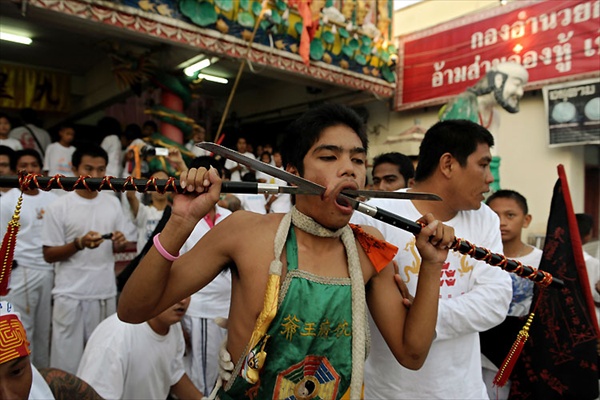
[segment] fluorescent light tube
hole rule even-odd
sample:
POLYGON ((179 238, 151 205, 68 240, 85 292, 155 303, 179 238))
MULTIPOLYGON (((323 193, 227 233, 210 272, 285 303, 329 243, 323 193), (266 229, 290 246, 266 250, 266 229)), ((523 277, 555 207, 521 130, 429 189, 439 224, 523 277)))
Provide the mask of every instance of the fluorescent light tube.
POLYGON ((208 58, 206 58, 184 69, 185 76, 186 75, 190 77, 193 77, 197 71, 199 71, 211 65, 211 60, 208 58))
POLYGON ((22 44, 29 45, 33 42, 31 38, 19 35, 12 34, 5 32, 0 31, 0 40, 3 40, 22 44))
POLYGON ((198 74, 198 79, 203 79, 209 81, 223 84, 227 84, 228 82, 228 80, 224 78, 214 76, 210 75, 202 74, 198 74))

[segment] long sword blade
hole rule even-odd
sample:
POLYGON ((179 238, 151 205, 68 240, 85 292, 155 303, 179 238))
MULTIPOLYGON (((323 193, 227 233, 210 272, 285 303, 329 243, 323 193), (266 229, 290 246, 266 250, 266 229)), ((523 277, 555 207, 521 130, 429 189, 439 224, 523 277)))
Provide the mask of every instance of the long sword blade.
POLYGON ((325 187, 290 173, 284 170, 258 160, 246 156, 238 152, 211 142, 202 142, 195 145, 199 147, 212 152, 213 153, 227 158, 249 167, 254 170, 260 171, 288 182, 309 190, 316 194, 321 194, 325 192, 325 187))
POLYGON ((349 196, 354 197, 358 197, 360 196, 370 198, 378 198, 401 199, 424 200, 440 201, 443 199, 437 195, 432 193, 418 192, 391 192, 379 190, 343 190, 342 193, 349 196))
MULTIPOLYGON (((238 152, 211 142, 202 142, 195 145, 199 147, 242 164, 254 170, 260 171, 290 183, 295 184, 303 189, 303 191, 311 191, 315 194, 321 194, 325 191, 324 187, 313 182, 292 174, 284 170, 258 160, 250 158, 238 152)), ((345 190, 342 193, 350 198, 358 196, 383 198, 402 199, 429 200, 434 200, 438 201, 442 200, 439 196, 429 193, 407 192, 390 192, 370 190, 345 190)))

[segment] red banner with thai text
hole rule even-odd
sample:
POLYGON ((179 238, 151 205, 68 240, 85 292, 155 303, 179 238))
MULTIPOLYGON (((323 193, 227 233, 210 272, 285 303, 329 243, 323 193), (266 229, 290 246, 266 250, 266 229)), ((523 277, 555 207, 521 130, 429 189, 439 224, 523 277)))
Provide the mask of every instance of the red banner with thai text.
POLYGON ((394 108, 400 110, 444 103, 473 85, 495 65, 505 61, 514 61, 524 66, 529 71, 529 82, 525 89, 536 89, 548 84, 564 82, 569 80, 600 76, 600 0, 576 1, 531 0, 515 2, 473 14, 400 38, 398 74, 399 79, 394 108))

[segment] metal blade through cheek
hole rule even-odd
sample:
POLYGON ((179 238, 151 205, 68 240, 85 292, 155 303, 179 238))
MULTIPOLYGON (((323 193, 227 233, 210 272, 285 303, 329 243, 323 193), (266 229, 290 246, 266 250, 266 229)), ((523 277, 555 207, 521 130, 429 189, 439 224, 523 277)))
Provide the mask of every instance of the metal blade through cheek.
POLYGON ((196 146, 212 152, 237 162, 255 170, 260 171, 280 179, 284 180, 289 183, 297 185, 301 189, 317 194, 321 194, 325 192, 325 188, 322 186, 293 174, 258 160, 246 157, 246 156, 238 152, 210 142, 203 142, 196 144, 196 146))

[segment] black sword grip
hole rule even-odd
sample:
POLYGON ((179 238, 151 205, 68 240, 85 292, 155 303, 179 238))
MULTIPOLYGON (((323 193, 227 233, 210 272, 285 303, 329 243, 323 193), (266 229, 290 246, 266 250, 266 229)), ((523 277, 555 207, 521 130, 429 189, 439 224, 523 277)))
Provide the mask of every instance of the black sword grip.
POLYGON ((416 222, 407 219, 380 208, 376 208, 376 213, 372 217, 383 222, 399 228, 417 235, 421 232, 421 225, 416 222))
POLYGON ((253 182, 237 182, 228 181, 222 182, 221 191, 223 193, 250 194, 258 194, 258 184, 253 182))

